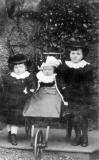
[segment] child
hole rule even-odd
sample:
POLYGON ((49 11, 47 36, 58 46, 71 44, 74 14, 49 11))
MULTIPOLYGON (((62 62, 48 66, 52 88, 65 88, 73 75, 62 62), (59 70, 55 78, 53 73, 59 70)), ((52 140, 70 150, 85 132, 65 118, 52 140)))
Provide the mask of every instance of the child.
POLYGON ((36 87, 36 77, 28 71, 27 70, 29 66, 29 64, 26 56, 22 54, 16 54, 16 55, 9 57, 8 64, 9 64, 9 68, 11 71, 10 73, 3 78, 4 86, 4 98, 5 106, 7 106, 8 112, 7 120, 8 126, 7 124, 8 134, 8 141, 13 145, 17 145, 17 141, 16 137, 18 128, 18 126, 20 123, 22 119, 22 113, 25 102, 27 98, 29 98, 30 95, 31 97, 32 91, 33 93, 36 87))
POLYGON ((65 63, 59 66, 57 70, 57 71, 63 78, 65 80, 67 92, 68 92, 68 96, 67 101, 68 99, 69 106, 68 106, 70 114, 70 118, 68 120, 68 128, 67 133, 70 139, 71 135, 71 132, 73 126, 76 134, 76 137, 73 143, 73 145, 80 145, 84 147, 86 147, 88 144, 88 117, 89 107, 91 104, 91 95, 90 88, 92 84, 93 79, 92 76, 92 69, 93 71, 91 64, 84 60, 85 57, 87 52, 87 48, 84 47, 79 44, 76 44, 72 46, 69 53, 70 61, 65 61, 65 63))
POLYGON ((30 99, 26 104, 25 109, 24 107, 23 115, 26 117, 44 117, 59 118, 61 113, 61 101, 63 101, 65 105, 69 105, 68 104, 66 101, 66 97, 62 97, 64 96, 64 83, 61 82, 57 77, 57 76, 54 71, 55 71, 55 69, 60 63, 60 61, 56 59, 56 58, 52 56, 48 56, 46 60, 46 62, 41 65, 41 71, 39 71, 36 75, 36 76, 38 80, 38 86, 37 91, 30 99))

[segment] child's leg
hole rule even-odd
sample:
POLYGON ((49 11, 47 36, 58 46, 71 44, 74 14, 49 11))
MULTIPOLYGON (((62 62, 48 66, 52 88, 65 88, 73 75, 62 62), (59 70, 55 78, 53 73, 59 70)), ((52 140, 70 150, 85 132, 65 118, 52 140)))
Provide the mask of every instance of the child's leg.
POLYGON ((12 125, 11 128, 11 134, 13 134, 17 135, 18 127, 16 125, 12 125))
POLYGON ((14 125, 12 125, 11 128, 11 144, 13 145, 17 145, 17 136, 16 138, 17 134, 18 127, 14 125))
POLYGON ((80 121, 80 117, 78 113, 76 114, 75 115, 73 120, 74 124, 74 128, 76 136, 72 144, 75 146, 82 144, 81 143, 81 130, 80 121))
POLYGON ((12 134, 16 134, 17 136, 18 127, 16 125, 12 125, 8 124, 7 127, 8 134, 10 131, 11 133, 12 134))
POLYGON ((8 142, 11 142, 11 125, 8 124, 7 126, 8 136, 8 142))
POLYGON ((66 136, 66 140, 70 140, 71 138, 72 131, 73 125, 73 120, 70 116, 67 120, 67 125, 66 136))
POLYGON ((9 123, 7 126, 7 131, 10 132, 11 132, 11 125, 9 123))
POLYGON ((14 125, 7 125, 8 135, 8 141, 11 142, 12 145, 17 145, 17 136, 16 138, 17 135, 18 127, 14 125))
POLYGON ((88 118, 85 116, 82 117, 81 125, 82 133, 82 137, 81 146, 85 147, 88 146, 88 118))

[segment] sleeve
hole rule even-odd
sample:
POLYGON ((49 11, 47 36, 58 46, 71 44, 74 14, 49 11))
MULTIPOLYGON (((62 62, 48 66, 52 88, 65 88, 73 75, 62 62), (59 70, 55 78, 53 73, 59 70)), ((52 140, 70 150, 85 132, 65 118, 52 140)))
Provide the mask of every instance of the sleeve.
MULTIPOLYGON (((0 76, 0 120, 1 122, 6 123, 6 116, 7 116, 7 105, 5 105, 4 100, 5 97, 7 96, 5 94, 7 93, 5 92, 5 94, 4 94, 4 84, 3 84, 3 76, 0 76)), ((6 90, 5 90, 6 91, 6 90)))
POLYGON ((9 88, 9 75, 5 75, 2 77, 2 81, 3 85, 2 83, 3 87, 3 95, 4 95, 8 92, 9 88))
MULTIPOLYGON (((2 110, 6 110, 8 106, 7 105, 9 92, 9 74, 5 75, 3 75, 2 78, 2 88, 3 86, 2 91, 2 98, 1 96, 2 100, 1 107, 3 107, 2 110)), ((12 82, 11 81, 11 83, 12 83, 12 82)))
POLYGON ((88 105, 92 105, 93 103, 94 89, 94 83, 95 85, 94 80, 93 72, 94 68, 91 66, 93 65, 89 65, 85 67, 84 70, 83 76, 84 82, 84 87, 86 95, 86 101, 88 105))
POLYGON ((61 80, 59 81, 63 80, 61 81, 65 81, 61 83, 64 84, 68 84, 69 83, 73 72, 71 68, 69 68, 65 63, 61 65, 56 69, 56 70, 57 75, 59 76, 61 80))
POLYGON ((68 69, 67 65, 64 63, 60 65, 58 65, 60 66, 56 68, 56 73, 59 75, 64 75, 64 73, 66 73, 68 69))
POLYGON ((26 85, 28 93, 35 92, 35 91, 37 88, 38 83, 37 80, 36 76, 33 74, 29 74, 31 75, 27 78, 26 83, 26 85))
POLYGON ((63 97, 64 101, 67 101, 68 100, 68 96, 69 96, 67 91, 66 84, 64 80, 61 76, 57 75, 56 77, 56 81, 57 85, 59 91, 63 97))

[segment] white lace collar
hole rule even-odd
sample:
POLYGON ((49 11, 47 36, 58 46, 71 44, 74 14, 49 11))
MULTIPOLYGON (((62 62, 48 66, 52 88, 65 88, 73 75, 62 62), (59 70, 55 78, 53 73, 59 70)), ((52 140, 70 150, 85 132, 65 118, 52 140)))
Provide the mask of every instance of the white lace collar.
POLYGON ((36 75, 39 82, 48 83, 50 83, 54 81, 55 79, 56 74, 54 74, 50 76, 48 76, 44 75, 42 71, 41 71, 36 74, 36 75))
POLYGON ((25 71, 25 72, 19 75, 18 75, 13 72, 12 71, 10 75, 15 78, 18 79, 24 79, 30 75, 31 74, 27 71, 25 71))
POLYGON ((89 63, 84 60, 83 60, 78 63, 74 63, 71 61, 65 61, 65 64, 71 68, 75 68, 76 69, 80 68, 84 68, 85 66, 91 64, 89 63))

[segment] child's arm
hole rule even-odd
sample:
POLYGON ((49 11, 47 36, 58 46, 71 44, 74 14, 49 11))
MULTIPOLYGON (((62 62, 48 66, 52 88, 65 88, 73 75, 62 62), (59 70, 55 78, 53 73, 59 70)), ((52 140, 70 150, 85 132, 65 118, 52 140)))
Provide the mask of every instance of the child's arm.
POLYGON ((59 75, 64 75, 62 74, 67 73, 68 68, 66 64, 64 63, 60 65, 58 66, 60 67, 56 68, 55 72, 59 75))
POLYGON ((28 79, 27 77, 26 84, 27 93, 31 93, 35 92, 35 91, 37 88, 38 83, 37 85, 37 79, 35 75, 33 74, 32 73, 29 77, 28 79))
POLYGON ((86 65, 85 67, 81 69, 82 68, 80 68, 78 73, 80 78, 80 81, 83 81, 83 85, 85 93, 86 99, 86 103, 88 104, 92 104, 93 103, 93 99, 94 87, 94 82, 93 71, 94 67, 93 69, 92 65, 86 65))
POLYGON ((59 90, 63 97, 64 103, 64 104, 68 105, 68 101, 67 103, 68 99, 68 95, 69 96, 66 88, 66 84, 64 80, 61 76, 57 75, 56 78, 57 86, 59 90), (66 102, 66 103, 65 104, 65 102, 66 102))

